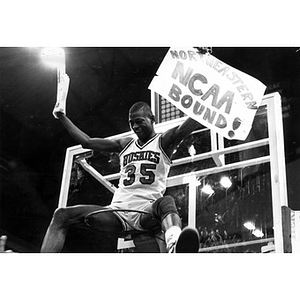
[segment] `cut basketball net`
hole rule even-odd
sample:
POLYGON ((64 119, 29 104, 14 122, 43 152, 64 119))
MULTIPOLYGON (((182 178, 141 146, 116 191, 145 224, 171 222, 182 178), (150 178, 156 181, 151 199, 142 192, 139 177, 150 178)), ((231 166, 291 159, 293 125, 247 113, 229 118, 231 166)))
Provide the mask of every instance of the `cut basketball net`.
POLYGON ((58 118, 57 113, 61 113, 66 114, 66 101, 69 85, 70 80, 68 75, 66 74, 61 75, 63 76, 58 77, 57 96, 57 98, 55 106, 53 110, 53 114, 55 118, 58 118))
POLYGON ((68 92, 70 79, 66 73, 65 60, 65 54, 63 49, 59 48, 45 48, 42 52, 42 58, 46 64, 57 69, 57 97, 55 106, 53 112, 54 117, 58 119, 57 113, 61 113, 66 114, 66 100, 68 92))

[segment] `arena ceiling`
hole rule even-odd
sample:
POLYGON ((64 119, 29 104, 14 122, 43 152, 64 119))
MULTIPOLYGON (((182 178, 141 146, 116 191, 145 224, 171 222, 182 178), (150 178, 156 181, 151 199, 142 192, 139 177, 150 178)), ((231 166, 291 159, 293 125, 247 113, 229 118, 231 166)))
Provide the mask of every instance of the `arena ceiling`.
MULTIPOLYGON (((10 235, 21 250, 21 244, 28 251, 35 251, 39 248, 48 223, 57 204, 61 181, 63 163, 66 148, 76 144, 52 115, 56 94, 56 71, 46 67, 41 60, 41 48, 0 48, 0 129, 1 147, 0 151, 1 187, 0 228, 2 232, 10 235)), ((67 105, 67 113, 79 127, 93 136, 108 136, 129 130, 127 119, 127 111, 134 102, 142 100, 150 102, 150 93, 148 86, 168 49, 160 47, 145 48, 133 47, 126 48, 92 47, 81 47, 79 48, 65 48, 67 72, 71 80, 67 105)), ((220 48, 213 48, 213 55, 225 62, 257 78, 268 86, 268 92, 279 91, 284 99, 287 111, 286 119, 284 118, 287 161, 294 161, 299 157, 300 138, 298 132, 300 125, 299 111, 300 107, 299 91, 300 65, 300 54, 296 47, 272 48, 220 48)))

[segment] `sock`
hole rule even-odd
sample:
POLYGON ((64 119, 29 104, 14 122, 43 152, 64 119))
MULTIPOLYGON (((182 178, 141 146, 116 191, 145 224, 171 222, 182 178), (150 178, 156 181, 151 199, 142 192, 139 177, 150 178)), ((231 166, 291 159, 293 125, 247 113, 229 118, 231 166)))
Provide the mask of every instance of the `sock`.
POLYGON ((176 243, 178 239, 181 232, 181 228, 178 226, 171 226, 165 233, 166 247, 168 251, 172 245, 176 243))

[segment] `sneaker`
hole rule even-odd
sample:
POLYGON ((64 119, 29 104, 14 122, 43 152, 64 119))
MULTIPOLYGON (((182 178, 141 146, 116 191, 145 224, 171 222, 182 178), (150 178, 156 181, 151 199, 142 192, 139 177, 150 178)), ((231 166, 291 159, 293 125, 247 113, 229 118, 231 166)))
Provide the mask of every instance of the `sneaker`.
POLYGON ((200 240, 198 231, 196 229, 189 227, 185 227, 182 231, 175 246, 172 252, 179 253, 198 253, 199 250, 200 240))

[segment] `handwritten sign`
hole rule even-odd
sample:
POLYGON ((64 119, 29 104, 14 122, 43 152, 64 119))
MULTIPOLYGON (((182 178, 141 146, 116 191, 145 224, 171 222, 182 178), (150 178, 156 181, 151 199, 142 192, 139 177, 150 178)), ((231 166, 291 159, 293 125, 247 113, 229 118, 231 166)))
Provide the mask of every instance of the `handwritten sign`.
POLYGON ((195 48, 170 48, 151 83, 149 89, 159 94, 187 115, 207 127, 217 132, 228 139, 234 139, 245 140, 250 132, 255 114, 262 100, 266 86, 256 79, 226 64, 210 54, 200 54, 195 48))

